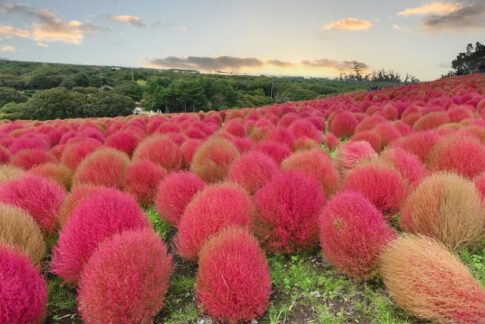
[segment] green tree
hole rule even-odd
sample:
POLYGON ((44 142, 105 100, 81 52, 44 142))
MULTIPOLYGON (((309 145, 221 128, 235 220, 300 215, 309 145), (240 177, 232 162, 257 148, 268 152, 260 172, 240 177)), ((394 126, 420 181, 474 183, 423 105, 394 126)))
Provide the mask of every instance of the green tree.
POLYGON ((62 119, 69 118, 84 117, 84 106, 86 103, 86 95, 79 93, 80 92, 69 91, 65 88, 56 88, 38 92, 30 98, 25 107, 25 117, 28 119, 47 120, 52 119, 62 119))
POLYGON ((477 72, 481 70, 485 69, 485 46, 479 42, 477 42, 474 47, 471 43, 467 45, 465 52, 459 53, 457 57, 452 61, 452 67, 454 70, 455 74, 460 75, 467 74, 473 72, 477 72))
POLYGON ((26 96, 21 92, 13 88, 5 87, 0 87, 0 107, 1 107, 6 104, 11 102, 15 103, 19 103, 24 102, 28 100, 28 97, 26 96))
POLYGON ((143 94, 143 90, 141 86, 135 82, 131 81, 124 81, 114 87, 114 92, 123 95, 130 97, 132 100, 136 101, 140 101, 142 98, 143 94))
POLYGON ((84 115, 90 117, 109 117, 124 116, 132 114, 135 107, 135 103, 130 97, 122 95, 112 92, 99 92, 99 93, 89 96, 88 104, 84 108, 84 115))
POLYGON ((7 119, 11 120, 24 119, 28 119, 28 118, 25 113, 25 103, 17 103, 11 102, 4 105, 4 106, 0 108, 0 119, 7 119))

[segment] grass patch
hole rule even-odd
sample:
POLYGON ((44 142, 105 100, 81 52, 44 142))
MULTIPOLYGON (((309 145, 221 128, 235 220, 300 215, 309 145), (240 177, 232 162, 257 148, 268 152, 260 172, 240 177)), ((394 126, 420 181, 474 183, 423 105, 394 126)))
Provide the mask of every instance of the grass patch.
POLYGON ((463 249, 459 252, 459 256, 463 262, 467 265, 477 280, 485 287, 485 247, 481 246, 483 247, 474 250, 470 250, 463 249))
POLYGON ((161 221, 159 216, 157 212, 154 208, 155 207, 150 207, 147 211, 146 209, 146 214, 148 217, 151 223, 153 228, 160 236, 164 241, 169 241, 175 233, 175 229, 165 222, 161 221))
POLYGON ((54 322, 73 323, 77 323, 78 316, 76 304, 76 294, 75 290, 64 285, 61 279, 57 277, 52 277, 48 282, 48 303, 47 307, 48 317, 50 319, 54 322))

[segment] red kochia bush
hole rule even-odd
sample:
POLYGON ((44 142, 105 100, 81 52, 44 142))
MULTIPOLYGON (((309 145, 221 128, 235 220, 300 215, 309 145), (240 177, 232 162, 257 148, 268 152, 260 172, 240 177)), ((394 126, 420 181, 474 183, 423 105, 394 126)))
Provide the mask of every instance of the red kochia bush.
POLYGON ((211 137, 198 148, 193 157, 190 168, 192 172, 196 174, 206 182, 215 182, 223 180, 227 174, 231 163, 239 156, 239 152, 234 144, 227 140, 221 137, 211 137))
POLYGON ((42 230, 48 233, 52 233, 56 228, 57 222, 57 216, 61 205, 65 197, 65 190, 58 184, 48 179, 34 175, 25 175, 18 179, 8 182, 0 187, 0 202, 10 204, 18 207, 28 212, 40 226, 42 230))
POLYGON ((429 153, 433 147, 439 140, 440 136, 436 132, 430 131, 424 132, 414 132, 409 135, 395 141, 390 145, 394 147, 397 146, 414 154, 423 162, 425 162, 429 153))
POLYGON ((265 140, 257 144, 254 148, 254 150, 264 153, 271 157, 278 165, 287 157, 292 153, 288 146, 271 140, 265 140))
POLYGON ((9 162, 11 155, 9 151, 4 147, 0 145, 0 164, 7 164, 9 162))
POLYGON ((382 212, 387 216, 391 216, 398 211, 405 196, 406 192, 406 188, 402 178, 398 171, 383 165, 371 164, 366 164, 356 168, 349 172, 344 181, 343 186, 343 190, 348 190, 360 193, 368 199, 382 212))
POLYGON ((279 171, 277 164, 270 157, 263 153, 254 151, 244 154, 233 162, 229 170, 227 178, 229 180, 237 183, 247 190, 250 194, 254 194, 259 189, 267 182, 279 171))
POLYGON ((204 188, 205 184, 202 179, 190 172, 186 171, 180 171, 169 175, 160 182, 155 199, 155 207, 161 219, 162 220, 176 227, 184 210, 195 194, 204 188))
POLYGON ((365 141, 350 141, 338 147, 336 151, 336 157, 335 157, 338 168, 341 173, 344 173, 349 170, 354 168, 360 163, 365 162, 377 157, 378 155, 377 153, 369 143, 365 141))
POLYGON ((126 131, 120 131, 115 133, 107 138, 105 142, 105 146, 111 147, 130 155, 132 154, 139 142, 139 138, 135 135, 130 132, 126 131))
POLYGON ((85 199, 92 196, 104 191, 106 188, 102 186, 86 185, 79 185, 72 189, 72 191, 67 195, 62 204, 59 213, 58 219, 61 227, 66 223, 72 211, 78 205, 85 199))
POLYGON ((332 198, 324 208, 320 216, 320 242, 325 258, 340 271, 357 280, 366 280, 372 278, 375 272, 379 254, 384 246, 395 237, 395 233, 385 221, 382 214, 362 195, 354 192, 341 192, 332 198))
POLYGON ((256 239, 245 230, 237 228, 228 228, 213 236, 205 243, 200 255, 199 266, 195 286, 197 302, 201 310, 216 320, 233 323, 244 321, 250 321, 256 319, 264 313, 267 308, 271 286, 271 280, 266 258, 256 239))
POLYGON ((336 136, 342 138, 347 138, 352 136, 356 127, 359 122, 351 112, 344 111, 335 115, 335 116, 331 121, 329 130, 336 136))
POLYGON ((290 253, 296 250, 303 250, 318 245, 318 216, 325 203, 325 198, 322 190, 317 180, 309 177, 302 172, 291 170, 278 174, 255 194, 254 199, 257 212, 256 221, 256 233, 265 247, 276 253, 290 253))
POLYGON ((405 150, 398 147, 394 147, 384 150, 380 157, 383 161, 389 163, 399 171, 401 175, 407 182, 413 186, 416 186, 420 182, 426 177, 428 173, 423 163, 413 154, 405 150))
POLYGON ((45 313, 47 300, 47 286, 38 268, 33 266, 31 262, 26 255, 19 251, 13 250, 0 245, 0 323, 10 323, 14 324, 31 323, 42 323, 45 317, 45 313))
POLYGON ((148 160, 144 160, 140 161, 136 161, 131 163, 126 170, 124 181, 124 190, 134 195, 140 205, 147 206, 152 203, 157 192, 157 188, 160 182, 168 173, 164 168, 148 160))
POLYGON ((431 170, 436 171, 451 171, 469 178, 473 178, 485 170, 485 146, 478 141, 472 138, 467 138, 463 136, 452 136, 443 139, 436 144, 429 156, 428 164, 431 170))
POLYGON ((149 160, 160 165, 162 167, 169 171, 180 169, 182 162, 182 154, 178 145, 166 136, 162 135, 153 135, 148 137, 141 142, 133 153, 133 161, 144 160, 149 160))
POLYGON ((252 225, 254 208, 251 199, 246 191, 237 185, 230 183, 212 184, 196 195, 186 208, 178 224, 178 233, 175 239, 178 253, 183 257, 190 260, 196 260, 204 242, 212 235, 229 226, 239 226, 251 229, 252 225))
POLYGON ((72 170, 75 170, 87 155, 91 153, 103 145, 96 140, 92 139, 84 139, 80 142, 72 143, 67 145, 63 151, 61 158, 61 162, 67 166, 72 170))
POLYGON ((100 244, 89 260, 82 273, 79 285, 78 305, 83 320, 87 323, 151 323, 155 315, 161 310, 168 285, 169 278, 172 271, 172 258, 168 255, 166 246, 152 230, 127 231, 117 234, 100 244))
POLYGON ((384 248, 380 258, 380 269, 384 282, 394 302, 405 310, 419 317, 438 323, 482 323, 485 318, 485 290, 475 279, 466 266, 444 246, 438 242, 424 236, 408 235, 403 235, 384 248))
POLYGON ((55 157, 50 153, 48 151, 36 149, 28 149, 24 150, 21 150, 11 157, 11 164, 15 166, 19 167, 25 170, 28 170, 38 165, 45 163, 53 163, 57 162, 55 157))
POLYGON ((125 171, 130 161, 128 155, 115 149, 109 148, 101 148, 86 157, 76 170, 73 180, 73 185, 85 184, 100 185, 102 186, 118 188, 122 186, 125 171))
POLYGON ((115 234, 127 230, 148 228, 150 225, 148 219, 142 212, 135 200, 131 195, 112 189, 105 189, 94 196, 84 199, 73 211, 69 219, 60 232, 59 239, 55 248, 54 248, 51 266, 53 272, 68 282, 75 282, 79 280, 80 274, 85 264, 96 248, 98 244, 115 234))
POLYGON ((283 161, 281 166, 283 170, 298 170, 303 172, 309 176, 312 177, 318 181, 327 197, 338 191, 339 181, 339 175, 329 156, 320 149, 312 149, 314 150, 296 152, 283 161))

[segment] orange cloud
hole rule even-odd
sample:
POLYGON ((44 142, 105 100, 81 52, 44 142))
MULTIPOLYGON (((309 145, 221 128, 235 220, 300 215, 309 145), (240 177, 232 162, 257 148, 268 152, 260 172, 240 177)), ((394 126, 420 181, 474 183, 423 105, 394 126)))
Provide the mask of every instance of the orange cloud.
POLYGON ((14 46, 7 44, 0 44, 0 52, 15 52, 16 50, 14 46))
POLYGON ((457 2, 453 3, 435 2, 425 4, 421 6, 413 8, 408 8, 398 13, 399 16, 403 16, 405 17, 413 15, 446 15, 459 10, 463 8, 463 4, 457 2))
POLYGON ((368 30, 374 25, 371 21, 354 18, 350 17, 351 18, 344 18, 327 24, 322 26, 322 30, 326 31, 331 30, 358 31, 363 31, 368 30))
POLYGON ((130 24, 137 27, 142 27, 145 25, 144 24, 141 20, 141 18, 137 16, 127 15, 120 15, 116 16, 110 16, 107 18, 113 21, 126 24, 130 24))
POLYGON ((3 36, 11 36, 23 38, 26 38, 30 36, 30 32, 27 30, 22 29, 13 27, 8 25, 3 25, 1 26, 0 27, 0 37, 3 36))

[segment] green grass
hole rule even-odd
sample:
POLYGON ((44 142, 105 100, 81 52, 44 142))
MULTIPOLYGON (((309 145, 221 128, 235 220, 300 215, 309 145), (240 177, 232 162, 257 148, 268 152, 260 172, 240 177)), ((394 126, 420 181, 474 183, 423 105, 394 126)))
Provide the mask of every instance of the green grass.
POLYGON ((75 290, 64 285, 60 278, 55 277, 48 280, 48 310, 49 316, 54 322, 58 322, 62 321, 63 323, 70 322, 74 323, 78 317, 76 305, 76 294, 75 290))
POLYGON ((462 261, 466 264, 473 274, 477 280, 481 283, 484 288, 485 286, 485 247, 481 247, 474 250, 466 250, 464 249, 458 253, 462 261))
POLYGON ((147 210, 146 209, 146 214, 148 217, 151 223, 154 230, 159 234, 162 239, 163 240, 168 242, 175 232, 174 228, 172 227, 168 224, 160 220, 160 218, 158 214, 155 209, 152 207, 147 210))

